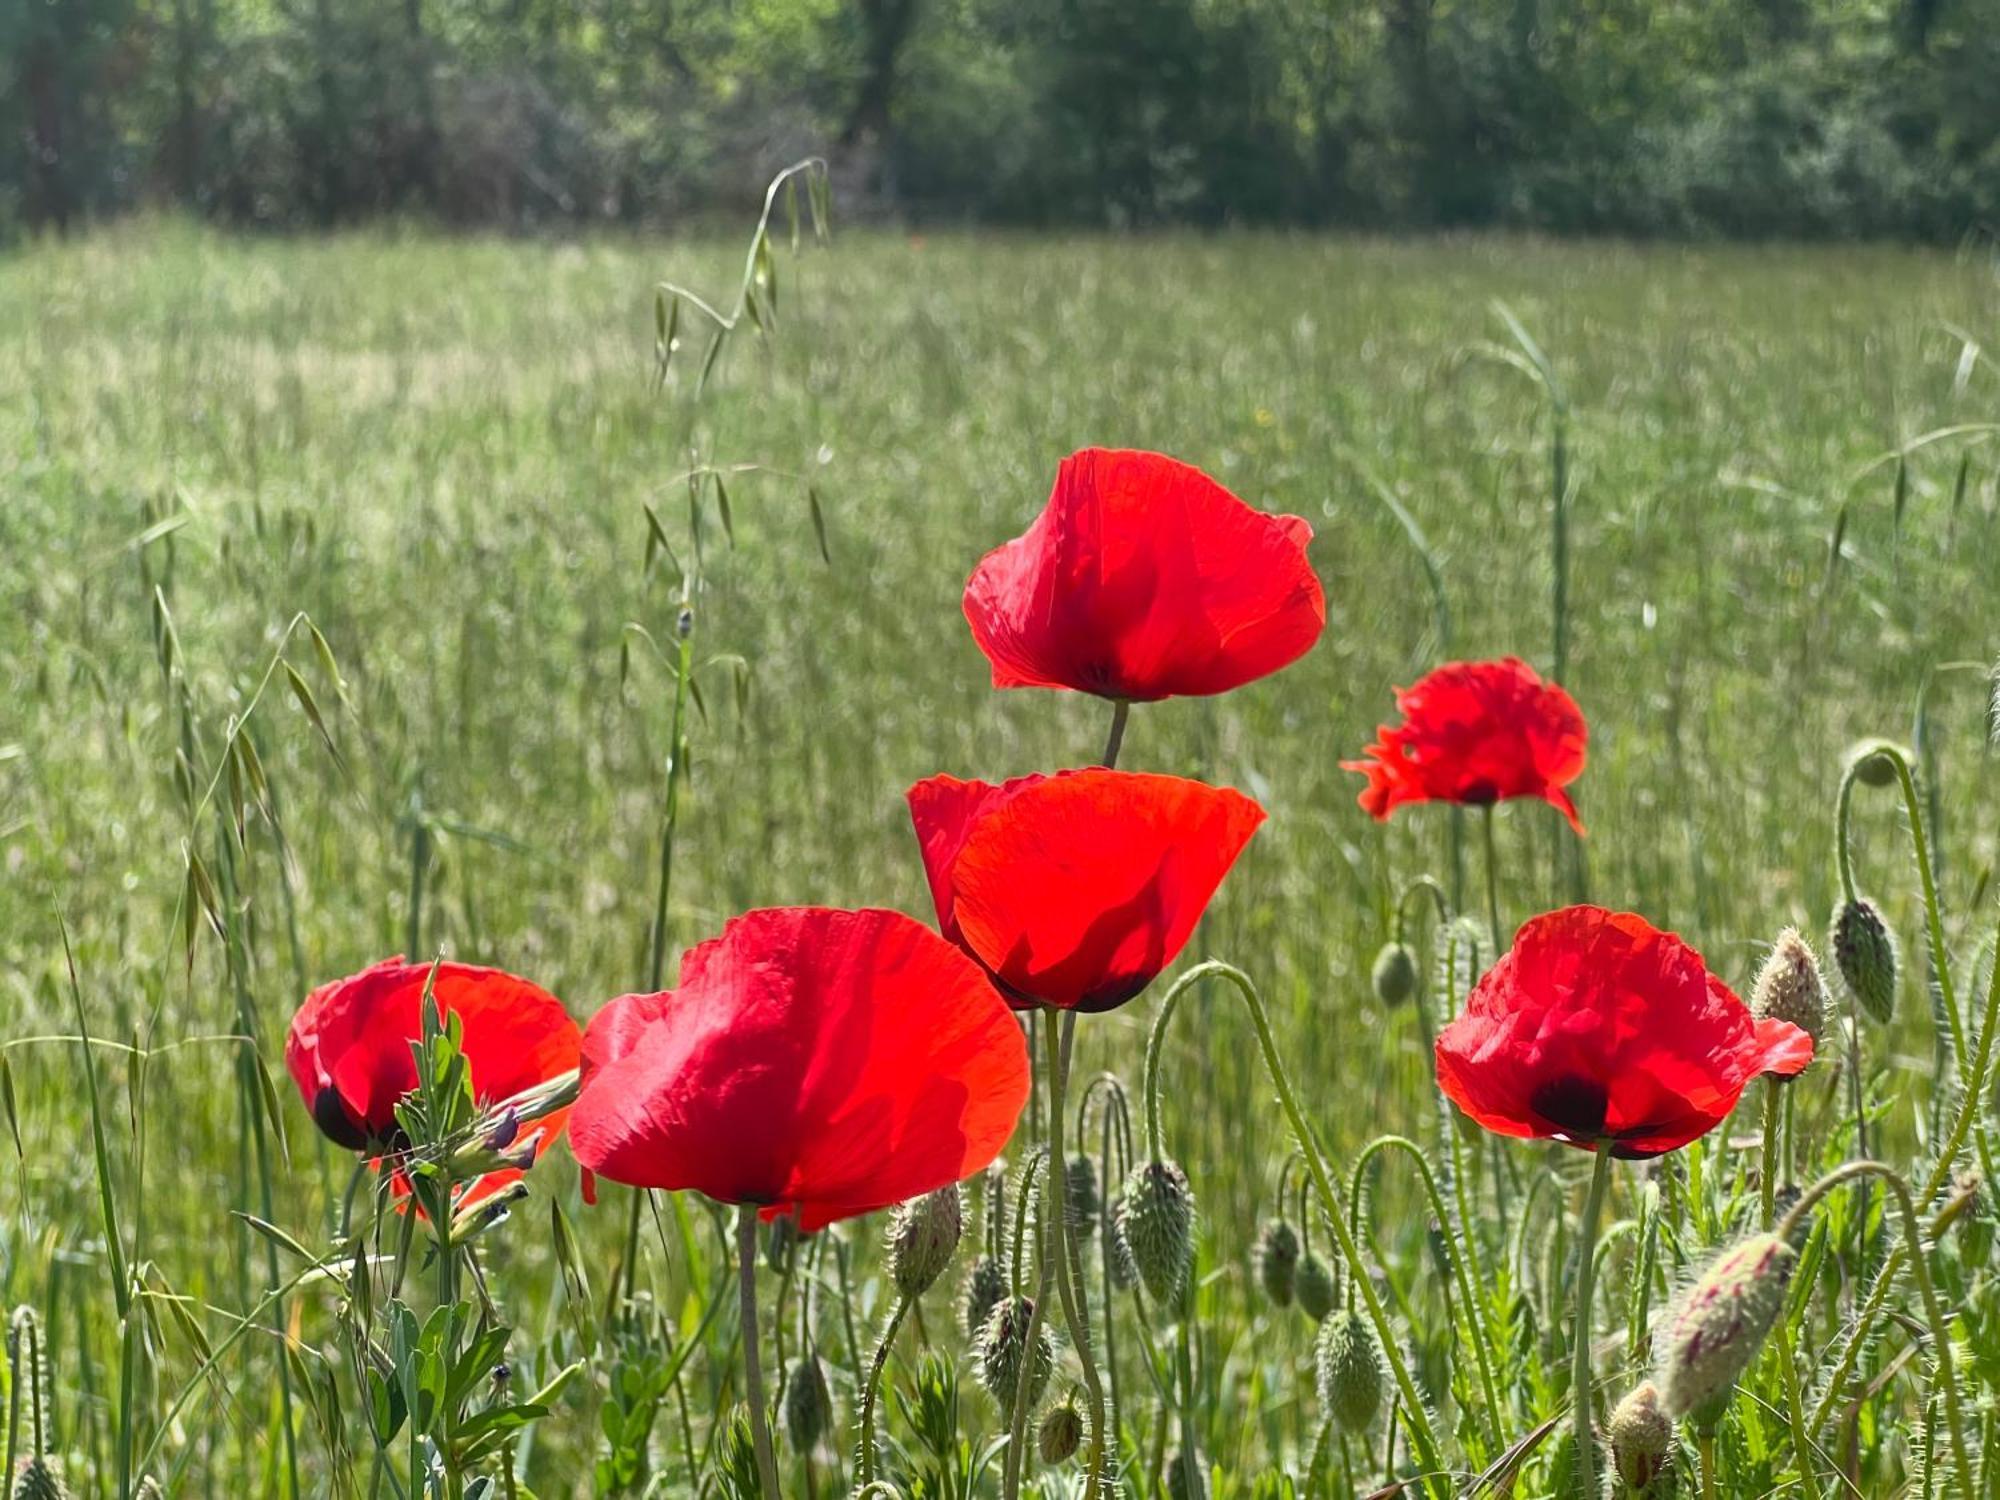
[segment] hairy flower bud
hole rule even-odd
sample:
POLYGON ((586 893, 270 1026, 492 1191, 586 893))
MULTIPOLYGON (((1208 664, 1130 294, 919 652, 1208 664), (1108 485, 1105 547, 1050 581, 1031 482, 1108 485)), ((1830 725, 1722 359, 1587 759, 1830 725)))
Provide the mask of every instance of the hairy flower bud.
POLYGON ((11 1492, 12 1500, 68 1500, 68 1492, 52 1462, 41 1458, 30 1458, 19 1470, 11 1492))
POLYGON ((949 1264, 962 1235, 963 1217, 959 1191, 955 1183, 901 1204, 892 1220, 889 1241, 892 1276, 900 1294, 907 1298, 918 1298, 936 1281, 949 1264))
POLYGON ((1383 1355, 1371 1324, 1355 1310, 1339 1309, 1321 1323, 1315 1350, 1318 1397, 1339 1428, 1352 1433, 1362 1433, 1372 1424, 1380 1409, 1385 1380, 1383 1355))
POLYGON ((1009 1296, 996 1303, 978 1337, 975 1349, 980 1379, 1004 1411, 1012 1411, 1025 1367, 1028 1385, 1027 1394, 1030 1405, 1041 1397, 1053 1369, 1053 1351, 1045 1322, 1037 1328, 1033 1358, 1026 1358, 1026 1336, 1034 1310, 1033 1300, 1022 1296, 1009 1296))
POLYGON ((1856 780, 1872 788, 1883 788, 1895 784, 1899 779, 1895 756, 1884 751, 1891 751, 1908 759, 1909 752, 1884 740, 1872 739, 1862 741, 1851 747, 1848 753, 1848 761, 1853 767, 1856 780))
POLYGON ((1078 1245, 1087 1243, 1095 1231, 1101 1207, 1095 1162, 1088 1155, 1080 1153, 1070 1156, 1066 1169, 1066 1204, 1068 1220, 1078 1245))
POLYGON ((793 1363, 786 1381, 783 1408, 786 1429, 793 1449, 800 1453, 808 1453, 831 1424, 832 1410, 831 1397, 823 1366, 816 1353, 809 1353, 793 1363))
POLYGON ((1646 1490, 1666 1467, 1672 1445, 1673 1424, 1661 1409, 1658 1387, 1648 1380, 1626 1395, 1611 1411, 1607 1432, 1614 1465, 1620 1478, 1634 1490, 1646 1490))
POLYGON ((1180 1167, 1171 1161, 1151 1161, 1136 1168, 1125 1181, 1117 1208, 1117 1231, 1149 1296, 1166 1309, 1175 1307, 1186 1285, 1193 1258, 1195 1205, 1188 1179, 1180 1167))
POLYGON ((1373 963, 1371 981, 1375 996, 1384 1006, 1393 1008, 1409 1000, 1416 994, 1419 983, 1419 966, 1414 952, 1405 943, 1393 941, 1381 947, 1373 963))
POLYGON ((1051 1466, 1060 1464, 1073 1457, 1080 1447, 1083 1434, 1083 1419, 1074 1404, 1067 1402, 1050 1410, 1041 1421, 1037 1433, 1037 1449, 1042 1462, 1051 1466))
POLYGON ((1326 1319, 1335 1306, 1338 1294, 1337 1281, 1328 1264, 1310 1250, 1303 1252, 1294 1277, 1295 1297, 1302 1311, 1316 1322, 1326 1319))
POLYGON ((995 1306, 1007 1295, 1009 1288, 1007 1276, 997 1260, 989 1256, 981 1256, 974 1263, 961 1292, 961 1325, 970 1340, 979 1336, 995 1306))
POLYGON ((1265 1293, 1276 1307, 1288 1307, 1293 1300, 1300 1252, 1299 1236, 1289 1223, 1281 1218, 1266 1223, 1260 1231, 1253 1254, 1256 1272, 1265 1293))
POLYGON ((1897 959, 1895 939, 1874 904, 1863 897, 1845 902, 1835 914, 1830 939, 1837 966, 1850 992, 1866 1013, 1878 1023, 1887 1024, 1893 1017, 1896 991, 1897 959))
POLYGON ((1672 1310, 1660 1338, 1661 1357, 1659 1382, 1661 1408, 1673 1420, 1695 1414, 1698 1421, 1718 1412, 1763 1345, 1782 1310, 1797 1251, 1775 1234, 1763 1233, 1746 1238, 1717 1257, 1672 1310))
POLYGON ((1817 1048, 1826 1027, 1827 996, 1817 959, 1797 929, 1787 928, 1780 933, 1755 979, 1749 1008, 1757 1019, 1772 1018, 1791 1023, 1807 1033, 1817 1048))

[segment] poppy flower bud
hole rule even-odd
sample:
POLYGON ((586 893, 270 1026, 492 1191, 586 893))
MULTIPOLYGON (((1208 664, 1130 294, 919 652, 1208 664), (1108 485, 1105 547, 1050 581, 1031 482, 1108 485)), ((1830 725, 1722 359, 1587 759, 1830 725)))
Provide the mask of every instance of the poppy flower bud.
POLYGON ((1186 1175, 1176 1163, 1156 1160, 1140 1165, 1126 1180, 1117 1209, 1117 1228, 1147 1294, 1164 1307, 1175 1306, 1185 1286, 1192 1262, 1195 1203, 1186 1175))
POLYGON ((784 1416, 787 1432, 794 1450, 801 1453, 809 1452, 830 1425, 832 1404, 823 1366, 816 1353, 810 1353, 793 1364, 785 1385, 784 1416))
POLYGON ((1079 1243, 1087 1242, 1095 1229, 1100 1209, 1097 1174, 1094 1161, 1087 1155, 1079 1153, 1070 1157, 1066 1170, 1066 1197, 1068 1220, 1079 1243))
POLYGON ((1293 1300, 1300 1253, 1300 1244, 1296 1231, 1283 1218, 1267 1222, 1260 1231, 1254 1253, 1255 1266, 1264 1291, 1275 1306, 1288 1307, 1293 1300))
POLYGON ((1763 1233, 1742 1240, 1718 1256, 1671 1312, 1661 1338, 1660 1405, 1673 1420, 1694 1414, 1698 1423, 1718 1417, 1736 1383, 1758 1353, 1781 1312, 1798 1252, 1775 1234, 1763 1233))
POLYGON ((790 1270, 800 1234, 799 1222, 794 1215, 787 1214, 771 1220, 764 1244, 764 1256, 767 1267, 774 1274, 783 1275, 790 1270))
POLYGON ((1752 1013, 1758 1020, 1773 1018, 1791 1023, 1806 1033, 1817 1047, 1825 1030, 1827 1007, 1825 987, 1815 955, 1797 930, 1787 927, 1779 935, 1755 980, 1750 1005, 1752 1013))
POLYGON ((1883 752, 1890 749, 1907 757, 1907 752, 1880 740, 1865 740, 1850 748, 1848 758, 1857 781, 1872 788, 1886 788, 1898 780, 1897 766, 1892 755, 1883 752))
POLYGON ((1306 1251, 1300 1260, 1294 1278, 1294 1291, 1299 1307, 1316 1322, 1326 1319, 1333 1309, 1338 1295, 1337 1283, 1331 1268, 1314 1253, 1306 1251))
POLYGON ((892 1276, 900 1294, 906 1298, 920 1297, 947 1268, 960 1240, 963 1225, 962 1208, 958 1188, 954 1183, 902 1204, 897 1211, 891 1226, 889 1243, 892 1276))
POLYGON ((1416 956, 1407 944, 1393 941, 1384 945, 1375 958, 1371 975, 1371 981, 1375 996, 1384 1006, 1393 1008, 1411 999, 1416 993, 1419 981, 1419 970, 1416 956))
POLYGON ((1673 1439, 1673 1424, 1661 1409, 1658 1387, 1648 1380, 1624 1397, 1610 1413, 1608 1435, 1615 1469, 1625 1484, 1636 1490, 1645 1490, 1666 1469, 1673 1439))
POLYGON ((30 1458, 20 1469, 11 1492, 12 1500, 68 1500, 68 1492, 51 1461, 41 1458, 30 1458))
POLYGON ((1032 1359, 1026 1353, 1027 1330, 1034 1313, 1034 1302, 1025 1296, 1006 1297, 996 1304, 978 1336, 976 1351, 980 1380, 1004 1410, 1011 1411, 1025 1373, 1029 1404, 1039 1399, 1053 1370, 1053 1350, 1045 1323, 1037 1328, 1032 1359))
POLYGON ((961 1296, 961 1310, 962 1326, 968 1339, 978 1338, 994 1308, 1008 1292, 1008 1279, 997 1260, 990 1256, 981 1256, 975 1261, 964 1285, 961 1296))
POLYGON ((1037 1449, 1042 1462, 1050 1466, 1058 1465, 1073 1457, 1080 1447, 1083 1433, 1082 1417, 1073 1403, 1067 1403, 1051 1409, 1042 1420, 1037 1431, 1037 1449))
POLYGON ((1894 938, 1874 904, 1865 898, 1858 898, 1845 902, 1835 914, 1830 940, 1838 968, 1850 992, 1872 1019, 1885 1025, 1893 1018, 1898 960, 1894 938))
POLYGON ((1383 1355, 1371 1324, 1356 1311, 1340 1308, 1323 1321, 1316 1342, 1315 1357, 1318 1395, 1323 1405, 1341 1430, 1362 1433, 1372 1424, 1380 1409, 1385 1379, 1383 1355))
POLYGON ((1191 1455, 1177 1448, 1168 1455, 1165 1472, 1166 1490, 1170 1500, 1205 1500, 1208 1492, 1205 1472, 1197 1455, 1191 1455))

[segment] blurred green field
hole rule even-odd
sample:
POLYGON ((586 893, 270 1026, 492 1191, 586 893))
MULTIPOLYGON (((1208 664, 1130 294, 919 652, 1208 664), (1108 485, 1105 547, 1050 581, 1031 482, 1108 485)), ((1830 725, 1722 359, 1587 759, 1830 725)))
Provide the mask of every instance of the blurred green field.
MULTIPOLYGON (((901 790, 939 769, 993 778, 1094 759, 1107 723, 1098 701, 991 689, 957 602, 971 564, 1040 509, 1059 457, 1086 443, 1160 448, 1205 467, 1253 504, 1308 516, 1330 608, 1325 640, 1298 666, 1224 698, 1137 709, 1121 763, 1234 784, 1271 812, 1189 951, 1246 967, 1271 995, 1310 1110, 1334 1155, 1435 1120, 1416 1026, 1372 1002, 1367 977, 1396 884, 1426 869, 1454 883, 1446 814, 1423 808, 1374 826, 1338 765, 1391 710, 1391 690, 1445 655, 1552 657, 1549 402, 1483 345, 1511 348, 1499 298, 1545 348, 1571 403, 1567 682, 1592 722, 1583 869, 1565 871, 1557 815, 1523 803, 1498 818, 1508 923, 1563 900, 1571 886, 1683 932, 1741 990, 1781 924, 1821 931, 1836 894, 1831 805, 1846 745, 1866 733, 1921 740, 1955 947, 1996 857, 1986 713, 2000 554, 2000 365, 2000 279, 1989 259, 1883 249, 1659 249, 1502 239, 1072 238, 838 233, 828 250, 780 251, 776 330, 733 342, 698 400, 699 345, 654 389, 652 285, 664 276, 723 296, 742 266, 740 240, 523 242, 382 234, 256 242, 154 223, 21 249, 0 262, 0 998, 22 1153, 0 1141, 0 1298, 42 1306, 56 1355, 58 1429, 73 1475, 108 1474, 118 1356, 77 1049, 33 1039, 74 1033, 58 921, 68 923, 90 1031, 154 1055, 99 1054, 128 1234, 164 1289, 240 1313, 264 1285, 265 1247, 230 1211, 256 1205, 230 1046, 239 1008, 218 940, 184 927, 187 848, 218 863, 216 815, 190 826, 175 779, 177 716, 158 641, 170 627, 195 719, 187 759, 203 786, 297 611, 324 633, 346 697, 303 632, 286 648, 342 756, 337 766, 279 674, 250 721, 282 834, 255 818, 239 874, 250 1005, 289 1139, 272 1215, 301 1239, 325 1238, 348 1168, 312 1131, 282 1072, 282 1028, 306 988, 404 947, 415 811, 434 829, 422 945, 534 976, 583 1016, 644 980, 673 678, 632 624, 666 642, 678 603, 671 566, 648 556, 646 505, 687 549, 689 462, 757 466, 728 480, 733 544, 708 500, 695 631, 702 697, 681 820, 670 927, 676 951, 755 904, 882 904, 931 915, 901 790), (1449 601, 1446 641, 1416 548, 1374 486, 1380 481, 1429 537, 1449 601), (805 482, 822 496, 831 562, 820 559, 805 482)), ((1244 1286, 1249 1233, 1288 1146, 1243 1021, 1220 997, 1171 1043, 1169 1136, 1203 1199, 1212 1457, 1242 1478, 1313 1436, 1305 1328, 1266 1337, 1244 1286)), ((257 1338, 223 1363, 236 1402, 194 1401, 164 1445, 188 1493, 278 1494, 273 1340, 257 1338)), ((581 1208, 573 1165, 557 1156, 487 1254, 518 1328, 553 1351, 567 1335, 547 1242, 548 1194, 576 1218, 600 1299, 623 1236, 624 1200, 581 1208)), ((1862 796, 1859 865, 1910 947, 1922 932, 1899 809, 1862 796)), ((537 1432, 542 1492, 572 1493, 597 1437, 585 1394, 537 1432)), ((184 1389, 199 1358, 176 1320, 156 1313, 141 1430, 184 1389)), ((1081 1027, 1081 1067, 1137 1075, 1148 1001, 1081 1027)), ((1912 973, 1896 1045, 1919 1083, 1930 1069, 1931 1029, 1912 973)), ((671 1309, 708 1278, 655 1244, 647 1272, 671 1309)), ((337 1462, 301 1418, 303 1491, 329 1494, 337 1462)), ((1887 1130, 1911 1139, 1930 1094, 1894 1087, 1887 1130)), ((1421 1258, 1421 1216, 1382 1241, 1398 1266, 1421 1258)), ((310 1295, 289 1305, 307 1342, 328 1336, 310 1295)), ((856 1269, 862 1306, 880 1305, 871 1250, 856 1269)), ((1479 902, 1477 841, 1467 840, 1464 904, 1479 902)))

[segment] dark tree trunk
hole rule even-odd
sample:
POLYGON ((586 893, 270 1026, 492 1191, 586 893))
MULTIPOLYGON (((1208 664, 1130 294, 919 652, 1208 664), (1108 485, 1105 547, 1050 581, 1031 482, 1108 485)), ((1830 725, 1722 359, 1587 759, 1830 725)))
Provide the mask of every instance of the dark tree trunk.
POLYGON ((64 104, 58 73, 60 60, 51 41, 43 37, 32 45, 25 68, 29 144, 32 152, 31 175, 33 190, 29 213, 31 222, 66 233, 71 220, 72 206, 65 153, 64 104))
POLYGON ((889 131, 898 59, 915 21, 918 0, 857 0, 865 35, 863 80, 841 137, 842 145, 853 145, 865 139, 883 140, 889 131))

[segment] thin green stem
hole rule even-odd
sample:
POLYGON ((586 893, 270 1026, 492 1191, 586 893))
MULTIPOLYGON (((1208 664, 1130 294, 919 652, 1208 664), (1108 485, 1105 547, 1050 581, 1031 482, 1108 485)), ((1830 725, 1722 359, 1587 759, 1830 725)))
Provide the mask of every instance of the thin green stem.
MULTIPOLYGON (((1018 1500, 1025 1462, 1027 1419, 1034 1384, 1033 1373, 1053 1268, 1045 1223, 1036 1225, 1038 1279, 1023 1338, 1016 1389, 1011 1415, 1003 1485, 1004 1500, 1018 1500)), ((1038 1163, 1049 1174, 1060 1170, 1044 1149, 1031 1160, 1016 1211, 1015 1260, 1015 1288, 1018 1297, 1019 1272, 1023 1251, 1023 1231, 1033 1196, 1033 1174, 1038 1163)))
POLYGON ((913 1303, 909 1296, 899 1298, 875 1350, 863 1386, 858 1415, 858 1445, 857 1480, 864 1488, 876 1480, 878 1468, 874 1413, 880 1381, 896 1336, 913 1303))
POLYGON ((1812 1443, 1807 1427, 1790 1330, 1782 1317, 1777 1324, 1777 1353, 1787 1416, 1803 1491, 1809 1500, 1819 1500, 1820 1490, 1814 1465, 1812 1443))
POLYGON ((1114 701, 1113 715, 1101 763, 1104 768, 1115 768, 1130 714, 1131 703, 1127 700, 1121 699, 1114 701))
POLYGON ((763 1500, 779 1500, 780 1492, 775 1454, 765 1405, 757 1311, 756 1276, 758 1211, 755 1205, 745 1203, 738 1207, 737 1238, 741 1324, 747 1402, 763 1500))
POLYGON ((1592 1412, 1591 1352, 1596 1239, 1601 1211, 1607 1195, 1613 1158, 1607 1142, 1599 1141, 1595 1155, 1591 1183, 1579 1227, 1578 1274, 1573 1335, 1571 1394, 1577 1470, 1582 1481, 1576 1493, 1588 1496, 1597 1494, 1592 1412))
POLYGON ((1764 1134, 1760 1177, 1761 1223, 1764 1228, 1770 1228, 1775 1218, 1775 1201, 1778 1170, 1778 1151, 1781 1117, 1781 1082, 1776 1076, 1767 1076, 1764 1082, 1764 1134))
POLYGON ((1489 925, 1496 951, 1505 950, 1507 940, 1501 929, 1499 912, 1498 881, 1495 830, 1495 804, 1488 803, 1483 807, 1482 830, 1489 925))
POLYGON ((1071 1279, 1076 1259, 1068 1196, 1068 1173, 1064 1151, 1065 1099, 1076 1017, 1074 1011, 1064 1011, 1059 1023, 1046 1028, 1046 1057, 1050 1087, 1050 1169, 1046 1175, 1048 1209, 1055 1235, 1056 1284, 1071 1341, 1081 1366, 1090 1416, 1091 1441, 1086 1469, 1089 1484, 1085 1494, 1093 1500, 1102 1493, 1105 1479, 1106 1443, 1105 1396, 1091 1346, 1089 1323, 1082 1309, 1080 1291, 1071 1279))

